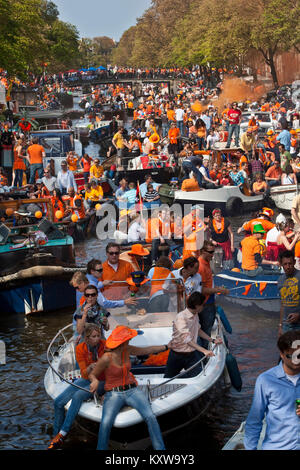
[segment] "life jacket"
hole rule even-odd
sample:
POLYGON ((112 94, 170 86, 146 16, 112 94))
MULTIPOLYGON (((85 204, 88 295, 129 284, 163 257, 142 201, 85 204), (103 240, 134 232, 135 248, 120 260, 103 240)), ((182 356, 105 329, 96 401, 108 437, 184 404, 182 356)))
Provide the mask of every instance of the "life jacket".
POLYGON ((161 290, 165 280, 171 272, 169 269, 162 267, 154 267, 154 271, 153 276, 151 282, 151 286, 150 297, 156 292, 160 290, 161 290), (157 281, 155 280, 162 279, 162 281, 157 281))

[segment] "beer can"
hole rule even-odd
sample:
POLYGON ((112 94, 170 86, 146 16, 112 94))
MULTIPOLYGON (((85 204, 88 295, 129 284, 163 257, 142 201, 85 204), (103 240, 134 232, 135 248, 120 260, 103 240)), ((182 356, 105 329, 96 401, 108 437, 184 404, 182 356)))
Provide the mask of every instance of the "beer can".
POLYGON ((295 400, 296 411, 300 406, 300 398, 299 398, 295 400))

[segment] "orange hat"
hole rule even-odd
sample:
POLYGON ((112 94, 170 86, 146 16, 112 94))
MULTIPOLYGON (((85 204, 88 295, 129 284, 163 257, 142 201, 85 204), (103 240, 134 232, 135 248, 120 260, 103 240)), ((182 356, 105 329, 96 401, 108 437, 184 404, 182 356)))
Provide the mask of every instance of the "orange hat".
POLYGON ((272 209, 265 207, 264 206, 260 212, 260 215, 265 215, 271 218, 274 214, 274 211, 272 209))
POLYGON ((296 135, 297 133, 298 132, 294 129, 291 129, 290 132, 292 135, 296 135))
POLYGON ((274 133, 275 132, 271 129, 270 128, 267 132, 267 135, 273 135, 274 133))
POLYGON ((112 332, 110 336, 107 338, 106 343, 106 347, 110 349, 114 349, 116 348, 125 342, 133 338, 138 335, 137 331, 126 326, 122 325, 118 325, 112 332))
POLYGON ((149 255, 150 252, 141 245, 143 244, 136 244, 131 246, 131 251, 128 252, 128 254, 132 255, 145 256, 149 255))

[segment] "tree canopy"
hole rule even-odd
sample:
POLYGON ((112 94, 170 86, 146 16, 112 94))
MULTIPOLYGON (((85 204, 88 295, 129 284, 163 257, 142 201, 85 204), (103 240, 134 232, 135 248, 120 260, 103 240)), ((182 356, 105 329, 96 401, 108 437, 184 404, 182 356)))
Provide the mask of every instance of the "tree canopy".
POLYGON ((270 68, 274 83, 278 82, 274 59, 276 54, 293 49, 300 51, 300 0, 232 0, 168 0, 152 0, 151 6, 137 21, 136 25, 125 32, 113 53, 113 62, 120 65, 120 60, 132 66, 189 66, 196 63, 228 67, 248 65, 249 57, 255 52, 260 55, 270 68))

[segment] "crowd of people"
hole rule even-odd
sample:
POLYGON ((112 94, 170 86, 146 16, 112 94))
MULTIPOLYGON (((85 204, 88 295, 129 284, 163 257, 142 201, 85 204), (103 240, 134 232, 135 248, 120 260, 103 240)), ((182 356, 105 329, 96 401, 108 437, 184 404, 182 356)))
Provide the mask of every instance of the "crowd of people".
MULTIPOLYGON (((293 434, 300 411, 291 405, 299 386, 299 368, 290 362, 295 351, 293 340, 299 340, 300 318, 299 312, 300 222, 300 197, 293 199, 291 218, 280 215, 275 219, 273 210, 266 207, 237 230, 245 235, 239 246, 229 221, 217 207, 208 218, 204 218, 200 207, 194 205, 190 213, 179 217, 160 203, 160 183, 153 181, 150 172, 141 185, 131 180, 128 160, 143 159, 142 169, 170 166, 179 170, 176 184, 184 191, 197 191, 229 185, 239 186, 247 195, 267 193, 273 185, 296 184, 300 173, 300 140, 299 107, 286 96, 256 102, 228 103, 220 110, 216 105, 219 94, 200 83, 191 88, 183 82, 176 96, 171 96, 166 86, 144 85, 143 95, 136 100, 130 87, 111 85, 95 87, 91 94, 91 107, 111 100, 132 115, 132 128, 121 127, 114 119, 109 154, 101 157, 116 155, 116 164, 104 172, 101 159, 69 152, 56 175, 51 164, 44 167, 45 148, 34 138, 28 140, 26 136, 3 127, 0 144, 7 145, 9 138, 13 148, 14 160, 11 177, 0 170, 1 198, 16 190, 26 189, 30 198, 50 197, 55 221, 76 221, 90 213, 103 199, 103 177, 110 181, 115 205, 119 208, 118 227, 114 235, 115 240, 106 246, 106 261, 90 259, 86 274, 75 272, 71 282, 76 291, 77 306, 73 318, 77 362, 81 371, 80 390, 71 386, 55 399, 55 435, 48 449, 61 448, 82 403, 96 392, 104 396, 102 421, 99 432, 98 449, 106 449, 112 425, 117 414, 124 403, 139 410, 147 424, 153 447, 161 451, 165 446, 157 421, 145 397, 137 387, 137 381, 131 371, 130 356, 168 352, 165 364, 165 378, 173 377, 184 369, 188 377, 200 373, 200 358, 214 356, 210 343, 222 345, 222 339, 210 337, 216 316, 216 294, 229 294, 226 288, 215 287, 211 264, 216 250, 221 250, 223 267, 240 271, 250 277, 269 273, 281 275, 278 282, 281 304, 278 334, 282 362, 272 374, 283 376, 286 385, 275 389, 276 393, 286 389, 285 407, 293 434), (105 332, 111 329, 109 309, 136 306, 138 301, 124 284, 137 272, 148 274, 141 284, 148 297, 144 312, 163 312, 171 308, 174 285, 181 284, 187 299, 186 308, 179 311, 174 322, 172 337, 167 345, 139 348, 130 345, 129 341, 137 334, 136 330, 121 326, 116 327, 105 341, 105 332), (270 112, 272 125, 268 131, 262 134, 256 112, 270 112), (245 110, 251 114, 245 128, 241 131, 242 114, 245 110), (80 169, 84 179, 84 188, 79 190, 76 175, 80 169), (215 160, 213 150, 223 149, 221 161, 215 160), (118 172, 122 169, 127 170, 127 176, 118 181, 118 172), (111 282, 121 282, 117 293, 111 289, 111 282), (65 417, 64 405, 71 400, 71 405, 65 417), (177 259, 174 263, 171 255, 176 251, 177 259), (121 252, 122 245, 131 245, 121 252), (151 218, 145 215, 150 208, 151 218)), ((271 421, 277 413, 271 396, 267 396, 273 406, 268 406, 261 391, 265 381, 259 379, 246 428, 246 448, 256 448, 264 411, 271 421)), ((273 432, 271 423, 265 439, 265 448, 295 448, 300 444, 282 437, 279 427, 273 432)))

